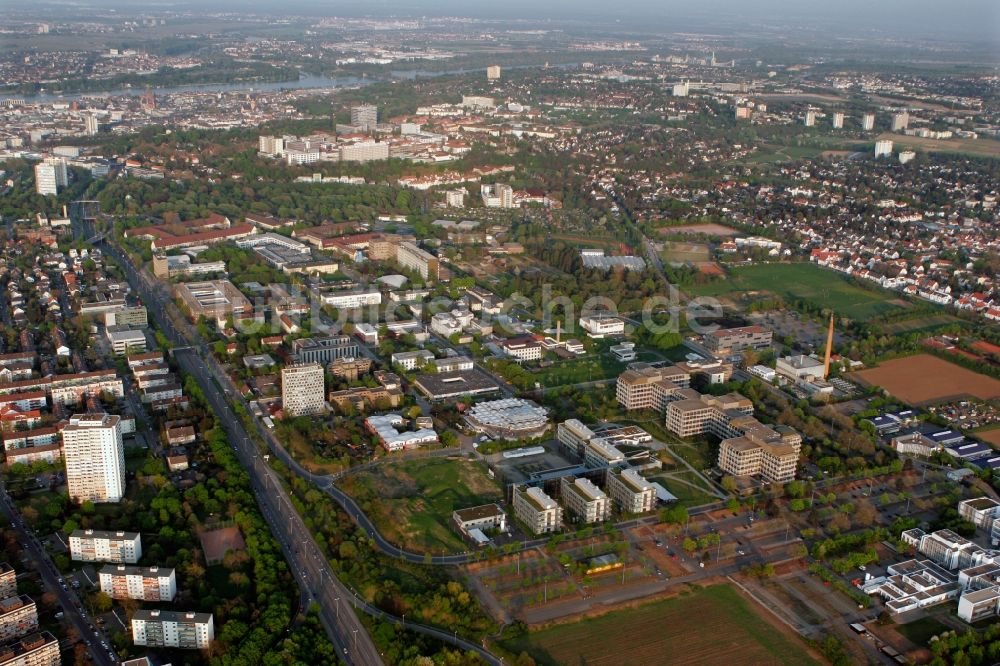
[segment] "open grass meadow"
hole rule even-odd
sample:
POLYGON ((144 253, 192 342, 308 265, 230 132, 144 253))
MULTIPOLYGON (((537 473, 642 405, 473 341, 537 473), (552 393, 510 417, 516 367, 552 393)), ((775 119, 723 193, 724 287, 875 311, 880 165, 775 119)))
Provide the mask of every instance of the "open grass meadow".
POLYGON ((718 585, 698 589, 693 592, 569 624, 553 626, 507 642, 503 645, 516 654, 527 652, 539 664, 550 666, 585 664, 589 666, 655 666, 783 664, 787 666, 803 666, 817 664, 806 651, 805 645, 792 634, 783 632, 759 615, 767 611, 754 607, 729 585, 718 585))
POLYGON ((488 476, 484 465, 470 460, 454 458, 428 458, 416 460, 384 463, 346 478, 341 483, 389 540, 411 550, 436 554, 465 551, 468 547, 452 524, 452 512, 457 509, 501 501, 503 494, 500 485, 488 476))
POLYGON ((807 263, 775 263, 745 266, 732 269, 726 278, 701 285, 695 285, 685 290, 696 296, 726 296, 749 292, 766 292, 787 300, 807 300, 821 307, 831 309, 839 315, 853 319, 870 319, 900 308, 898 295, 887 292, 866 289, 851 283, 847 277, 837 272, 807 263))

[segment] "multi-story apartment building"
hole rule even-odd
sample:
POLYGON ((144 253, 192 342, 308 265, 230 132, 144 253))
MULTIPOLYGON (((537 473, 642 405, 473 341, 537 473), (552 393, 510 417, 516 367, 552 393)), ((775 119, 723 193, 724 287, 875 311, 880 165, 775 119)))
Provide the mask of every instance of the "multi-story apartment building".
POLYGON ((514 488, 513 493, 513 503, 515 516, 526 525, 533 534, 541 534, 553 532, 560 530, 562 526, 562 508, 540 488, 523 486, 514 488))
POLYGON ((367 358, 343 357, 330 362, 327 367, 332 376, 344 379, 348 381, 355 381, 362 375, 370 371, 372 367, 372 360, 367 358))
POLYGON ((303 338, 294 340, 292 344, 292 350, 296 363, 327 363, 342 358, 356 358, 359 354, 359 348, 357 342, 349 336, 344 335, 322 338, 303 338))
POLYGON ((46 631, 30 635, 13 642, 0 646, 0 666, 60 666, 61 662, 59 642, 51 633, 46 631))
POLYGON ((43 195, 56 195, 59 188, 66 187, 68 183, 68 175, 66 162, 64 158, 53 157, 45 159, 34 167, 36 192, 43 195))
POLYGON ((418 272, 424 279, 439 280, 440 265, 437 257, 418 247, 415 243, 408 241, 397 244, 396 261, 404 268, 418 272))
POLYGON ((68 494, 73 501, 116 502, 121 500, 125 491, 125 467, 121 419, 118 415, 100 414, 74 414, 62 432, 68 494))
POLYGON ((182 649, 207 649, 214 639, 214 621, 212 613, 188 612, 178 612, 163 610, 148 610, 144 609, 136 612, 133 616, 131 624, 134 644, 138 646, 161 647, 172 647, 182 649))
POLYGON ((875 141, 875 149, 874 156, 877 158, 891 156, 893 149, 893 141, 885 139, 875 141))
POLYGON ((23 594, 0 600, 0 641, 7 641, 25 635, 38 629, 38 616, 35 602, 28 596, 23 594))
POLYGON ((17 595, 17 589, 16 572, 12 566, 3 561, 0 565, 0 599, 4 599, 17 595))
POLYGON ((388 142, 366 141, 354 143, 341 146, 339 150, 339 157, 341 162, 364 162, 389 159, 390 153, 390 146, 388 142))
POLYGON ((358 127, 366 131, 373 129, 378 121, 378 106, 364 104, 351 107, 351 125, 358 127))
POLYGON ((77 529, 71 533, 69 539, 69 547, 72 561, 99 562, 133 564, 137 563, 142 554, 141 537, 139 533, 120 531, 116 532, 90 529, 84 530, 77 529))
POLYGON ((875 113, 867 112, 862 115, 862 129, 865 131, 871 131, 874 129, 875 119, 875 113))
POLYGON ((622 513, 643 513, 653 510, 656 505, 656 489, 636 471, 629 468, 617 468, 608 471, 606 488, 609 495, 618 506, 622 513))
POLYGON ((100 590, 113 599, 135 599, 147 601, 173 601, 177 591, 175 572, 173 568, 163 567, 144 567, 120 565, 107 565, 100 570, 99 575, 100 590))
POLYGON ((770 347, 772 343, 772 332, 760 326, 749 326, 736 328, 720 329, 703 335, 702 344, 713 356, 728 357, 739 354, 748 349, 761 350, 770 347))
POLYGON ((318 364, 306 364, 282 368, 282 408, 285 414, 293 417, 320 414, 325 411, 324 390, 324 374, 322 366, 318 364))
POLYGON ((560 491, 563 502, 567 508, 580 522, 587 523, 601 522, 611 517, 611 503, 607 495, 588 479, 569 476, 560 479, 560 491))
POLYGON ((511 186, 501 183, 493 184, 481 184, 481 196, 484 206, 488 208, 505 208, 509 209, 514 207, 513 190, 511 186))
POLYGON ((908 112, 905 111, 896 113, 892 116, 891 125, 891 131, 896 132, 900 132, 908 128, 909 118, 908 112))

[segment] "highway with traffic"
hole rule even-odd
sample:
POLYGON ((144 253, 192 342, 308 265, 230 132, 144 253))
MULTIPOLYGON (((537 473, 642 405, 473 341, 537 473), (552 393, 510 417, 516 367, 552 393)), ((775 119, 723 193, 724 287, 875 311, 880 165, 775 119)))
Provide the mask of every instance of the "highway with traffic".
MULTIPOLYGON (((163 285, 151 279, 147 273, 138 269, 120 249, 102 239, 99 246, 122 267, 131 286, 145 303, 161 331, 174 346, 172 354, 182 371, 191 375, 203 390, 213 412, 220 421, 238 458, 248 472, 263 515, 281 544, 286 557, 305 593, 319 605, 321 620, 347 664, 382 664, 381 656, 353 609, 385 621, 403 624, 403 620, 366 603, 335 576, 292 503, 273 469, 263 461, 262 454, 232 407, 230 400, 248 408, 247 404, 212 357, 204 351, 206 346, 194 328, 184 321, 175 322, 168 314, 169 295, 163 285)), ((348 511, 357 522, 386 553, 394 549, 397 555, 404 552, 386 541, 363 512, 327 478, 311 475, 295 463, 296 471, 305 473, 311 481, 322 487, 348 511)), ((488 663, 498 665, 502 661, 480 645, 443 629, 410 622, 405 624, 406 629, 442 640, 464 650, 476 652, 488 663)), ((294 462, 277 440, 258 420, 253 420, 258 434, 287 465, 294 462)), ((407 553, 409 561, 424 563, 424 555, 407 553)), ((466 558, 454 560, 435 562, 439 564, 462 563, 466 558)), ((83 231, 87 238, 96 235, 84 225, 83 231)))

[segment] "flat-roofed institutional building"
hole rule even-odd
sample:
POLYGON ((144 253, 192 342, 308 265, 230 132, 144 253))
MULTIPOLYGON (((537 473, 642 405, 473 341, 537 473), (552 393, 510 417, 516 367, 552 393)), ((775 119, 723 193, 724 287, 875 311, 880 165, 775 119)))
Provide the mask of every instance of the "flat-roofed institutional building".
POLYGON ((601 522, 611 517, 611 503, 607 495, 587 478, 567 476, 560 479, 560 491, 564 503, 569 510, 580 522, 587 523, 601 522))
POLYGON ((513 503, 515 516, 526 525, 533 534, 543 534, 558 531, 562 526, 562 508, 540 488, 523 486, 513 489, 513 503))

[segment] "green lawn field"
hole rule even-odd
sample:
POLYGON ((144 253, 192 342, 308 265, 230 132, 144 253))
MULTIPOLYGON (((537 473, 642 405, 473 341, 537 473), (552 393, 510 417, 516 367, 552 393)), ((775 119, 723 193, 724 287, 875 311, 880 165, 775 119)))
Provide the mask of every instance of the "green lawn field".
POLYGON ((441 553, 462 551, 468 548, 453 525, 452 514, 454 510, 503 500, 501 485, 488 477, 484 465, 469 460, 449 458, 429 458, 420 460, 387 462, 345 478, 341 485, 360 505, 387 538, 403 547, 422 552, 441 553))
POLYGON ((805 299, 821 307, 831 309, 840 315, 855 319, 870 319, 899 308, 897 301, 900 297, 890 292, 866 289, 852 284, 847 277, 837 272, 808 263, 754 265, 734 268, 726 278, 702 285, 696 285, 685 289, 694 296, 721 296, 751 291, 769 292, 786 300, 805 299))
POLYGON ((753 606, 735 589, 726 585, 716 585, 679 596, 573 623, 551 627, 506 642, 503 646, 517 654, 527 652, 539 665, 554 666, 585 664, 589 666, 665 666, 755 664, 813 665, 817 663, 806 652, 804 643, 778 629, 758 614, 767 612, 753 606))

